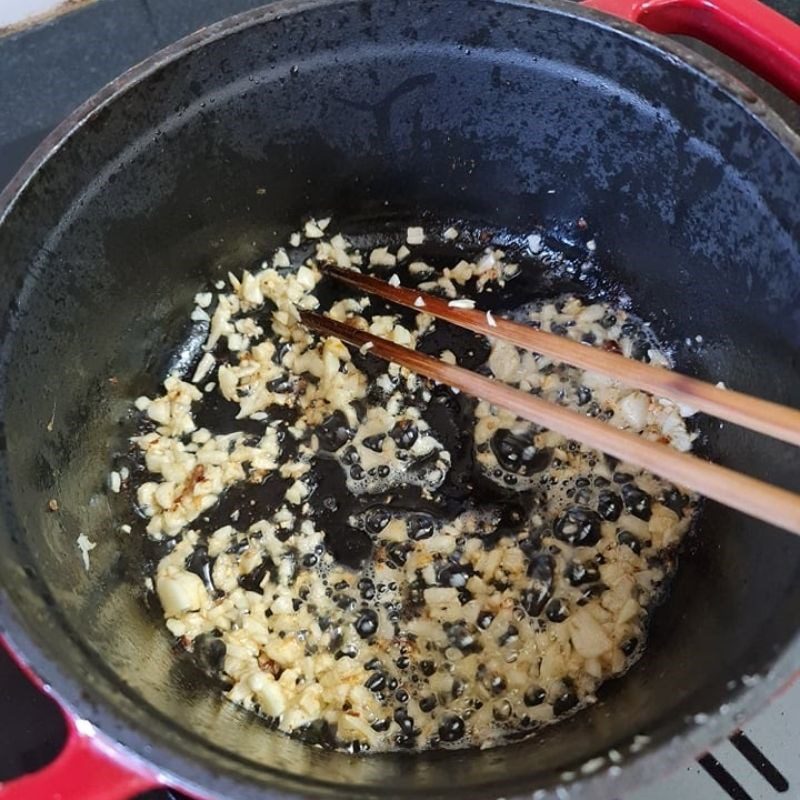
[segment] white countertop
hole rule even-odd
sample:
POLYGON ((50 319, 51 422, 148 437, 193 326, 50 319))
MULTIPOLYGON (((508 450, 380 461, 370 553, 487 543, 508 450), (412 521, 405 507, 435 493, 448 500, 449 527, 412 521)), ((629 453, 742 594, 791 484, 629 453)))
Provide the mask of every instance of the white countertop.
POLYGON ((30 17, 39 15, 52 10, 63 4, 65 0, 3 0, 0 3, 0 27, 3 27, 19 23, 30 17))

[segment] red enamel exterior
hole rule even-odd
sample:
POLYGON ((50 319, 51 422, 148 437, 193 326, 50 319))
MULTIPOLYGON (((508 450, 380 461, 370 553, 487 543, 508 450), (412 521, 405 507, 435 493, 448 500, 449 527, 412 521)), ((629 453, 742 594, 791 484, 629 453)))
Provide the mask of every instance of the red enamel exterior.
POLYGON ((94 735, 79 732, 74 721, 67 719, 68 735, 65 746, 54 762, 39 771, 0 785, 0 799, 10 800, 126 800, 140 793, 158 786, 159 782, 156 778, 131 765, 127 767, 124 757, 94 735))
POLYGON ((723 52, 771 83, 796 102, 800 102, 800 26, 756 0, 585 0, 582 5, 640 24, 656 33, 682 35, 696 38, 723 52))
MULTIPOLYGON (((79 731, 79 724, 64 712, 67 731, 67 738, 63 749, 52 763, 38 771, 7 782, 0 782, 0 800, 126 800, 149 789, 158 787, 160 783, 155 776, 144 771, 137 765, 126 765, 125 757, 87 728, 79 731)), ((40 691, 47 692, 42 682, 0 637, 0 644, 10 655, 20 669, 40 691)))

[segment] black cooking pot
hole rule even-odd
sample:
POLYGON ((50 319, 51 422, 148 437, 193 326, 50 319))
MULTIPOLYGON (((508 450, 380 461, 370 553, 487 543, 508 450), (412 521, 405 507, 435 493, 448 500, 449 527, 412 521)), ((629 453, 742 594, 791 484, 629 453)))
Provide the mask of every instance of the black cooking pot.
MULTIPOLYGON (((0 798, 108 798, 164 782, 204 797, 261 798, 293 793, 330 797, 507 796, 611 798, 705 750, 763 704, 800 665, 800 549, 792 536, 708 503, 693 553, 681 566, 670 601, 656 614, 648 651, 627 676, 604 687, 595 706, 529 741, 493 750, 357 757, 312 749, 266 728, 259 719, 228 703, 175 651, 157 609, 143 604, 143 540, 120 533, 104 486, 112 450, 124 447, 131 398, 155 391, 180 340, 198 287, 259 260, 309 213, 334 213, 337 228, 377 230, 430 213, 524 233, 539 227, 571 247, 594 235, 598 261, 675 349, 681 368, 787 405, 800 406, 800 142, 755 96, 693 54, 629 24, 562 2, 452 2, 448 0, 317 0, 278 3, 201 31, 135 68, 86 104, 45 142, 0 199, 2 426, 0 442, 0 632, 69 712, 74 732, 65 753, 45 774, 0 787, 0 798), (75 542, 81 532, 97 544, 87 573, 75 542)), ((730 426, 708 428, 710 456, 788 488, 800 489, 798 456, 791 448, 730 426)), ((800 63, 786 48, 776 63, 800 63)))

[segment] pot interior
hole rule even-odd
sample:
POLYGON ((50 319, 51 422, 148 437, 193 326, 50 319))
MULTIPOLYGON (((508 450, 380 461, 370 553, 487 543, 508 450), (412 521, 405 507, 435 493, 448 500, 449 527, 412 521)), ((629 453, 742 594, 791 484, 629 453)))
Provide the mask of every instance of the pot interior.
MULTIPOLYGON (((376 1, 276 5, 200 48, 189 48, 95 112, 42 167, 0 226, 5 279, 0 289, 4 345, 2 586, 37 646, 81 684, 98 725, 125 742, 131 729, 147 737, 155 748, 144 755, 209 788, 254 797, 260 785, 324 795, 504 795, 554 784, 561 774, 614 747, 635 762, 627 748, 638 733, 652 737, 647 750, 694 726, 691 716, 737 700, 744 675, 764 673, 796 636, 800 599, 800 549, 789 535, 709 502, 692 552, 684 558, 668 602, 656 614, 647 653, 625 678, 606 685, 596 706, 526 742, 494 750, 364 758, 314 750, 269 730, 261 721, 227 703, 187 659, 176 656, 158 610, 142 603, 143 541, 117 531, 121 513, 104 488, 112 451, 125 448, 131 399, 156 390, 177 344, 184 340, 194 295, 204 284, 259 262, 265 251, 282 243, 304 215, 334 213, 333 228, 377 231, 431 214, 525 234, 539 227, 568 247, 581 241, 575 220, 584 216, 598 244, 597 259, 610 280, 620 282, 687 372, 789 405, 800 406, 800 216, 800 162, 763 124, 699 73, 647 43, 562 7, 533 4, 376 1), (75 541, 81 532, 97 543, 86 573, 75 541), (58 499, 59 513, 47 512, 50 498, 58 499), (185 757, 203 766, 187 772, 185 757)), ((797 457, 790 448, 728 425, 707 424, 708 452, 727 465, 798 490, 797 457)), ((679 745, 665 754, 664 767, 687 754, 679 745)))

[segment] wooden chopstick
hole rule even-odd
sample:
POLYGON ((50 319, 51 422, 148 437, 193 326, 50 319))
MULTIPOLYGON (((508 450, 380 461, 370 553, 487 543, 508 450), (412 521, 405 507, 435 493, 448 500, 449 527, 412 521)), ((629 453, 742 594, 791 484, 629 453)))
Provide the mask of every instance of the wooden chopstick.
POLYGON ((619 380, 627 385, 642 389, 652 394, 795 445, 800 446, 800 411, 732 390, 723 389, 703 381, 660 367, 644 363, 563 337, 499 317, 493 318, 495 325, 491 325, 484 311, 448 306, 448 300, 414 289, 392 285, 368 275, 334 266, 324 266, 324 272, 353 287, 418 311, 427 313, 478 333, 508 341, 521 348, 536 352, 566 363, 619 380), (419 305, 419 297, 425 305, 419 305))
POLYGON ((750 477, 618 429, 599 421, 458 366, 447 364, 435 358, 315 313, 301 311, 301 319, 308 328, 324 335, 334 336, 357 348, 371 342, 369 353, 408 368, 415 372, 507 409, 521 417, 625 461, 633 463, 666 479, 697 491, 705 496, 744 513, 800 535, 800 496, 750 477))

